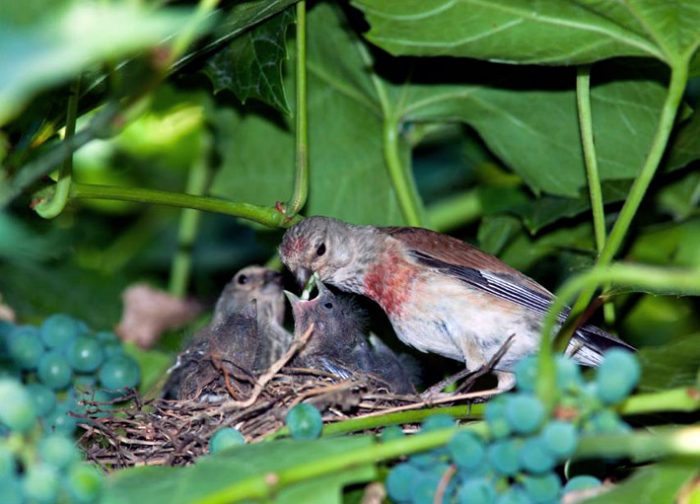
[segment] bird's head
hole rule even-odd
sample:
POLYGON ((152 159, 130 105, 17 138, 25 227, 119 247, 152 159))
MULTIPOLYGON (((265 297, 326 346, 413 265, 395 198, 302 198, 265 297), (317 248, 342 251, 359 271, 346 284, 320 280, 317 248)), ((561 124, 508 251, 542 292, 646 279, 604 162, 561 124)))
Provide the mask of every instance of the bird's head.
POLYGON ((367 248, 368 238, 372 228, 352 225, 339 220, 326 217, 316 216, 304 219, 286 232, 279 248, 280 259, 293 272, 300 283, 305 283, 314 271, 322 281, 338 286, 347 291, 359 292, 363 263, 361 257, 367 248))
POLYGON ((282 284, 282 276, 279 272, 259 266, 248 266, 237 272, 232 279, 225 287, 220 296, 215 307, 213 324, 215 325, 232 314, 242 312, 252 301, 256 301, 258 320, 263 321, 276 322, 282 325, 284 316, 284 300, 282 284))

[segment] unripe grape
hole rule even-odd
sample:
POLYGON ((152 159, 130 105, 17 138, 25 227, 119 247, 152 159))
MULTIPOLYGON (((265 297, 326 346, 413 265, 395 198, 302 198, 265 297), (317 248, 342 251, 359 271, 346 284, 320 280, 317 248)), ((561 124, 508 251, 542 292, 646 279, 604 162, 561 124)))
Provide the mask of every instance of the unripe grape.
POLYGON ((563 460, 569 458, 574 452, 577 446, 579 436, 576 428, 572 423, 556 420, 549 422, 543 429, 542 434, 542 440, 546 449, 551 453, 559 460, 563 460))
POLYGON ((391 469, 386 479, 385 484, 388 496, 394 501, 401 502, 409 501, 414 493, 414 489, 417 483, 425 476, 420 470, 411 465, 406 463, 402 463, 397 465, 391 469))
POLYGON ((72 368, 76 371, 81 372, 90 372, 94 371, 101 365, 104 360, 104 353, 100 343, 94 339, 83 336, 77 338, 69 345, 67 353, 67 359, 72 368))
POLYGON ((39 362, 37 374, 41 382, 47 386, 55 390, 60 390, 64 389, 71 383, 72 373, 71 367, 65 357, 57 351, 52 351, 43 355, 39 362))
POLYGON ((574 391, 580 388, 583 384, 580 368, 573 360, 562 355, 557 356, 555 361, 556 371, 556 383, 559 389, 568 392, 574 391))
POLYGON ((422 432, 429 432, 442 429, 454 427, 455 425, 455 419, 451 415, 443 414, 436 414, 428 417, 423 421, 422 428, 422 432))
POLYGON ((31 398, 38 416, 45 416, 53 410, 57 403, 56 395, 52 389, 40 383, 35 383, 25 386, 31 398))
POLYGON ((441 479, 440 475, 429 473, 424 473, 419 481, 415 484, 411 501, 414 504, 433 504, 435 499, 435 494, 438 486, 441 479))
POLYGON ((520 487, 516 485, 513 485, 503 493, 499 495, 496 501, 496 504, 533 504, 526 492, 520 487))
POLYGON ((115 343, 120 344, 120 341, 117 335, 112 331, 100 331, 95 334, 95 339, 103 344, 108 344, 115 343))
POLYGON ((16 474, 17 468, 17 462, 15 458, 14 454, 10 449, 3 445, 0 445, 0 481, 4 481, 10 478, 14 478, 16 474))
POLYGON ((74 432, 77 425, 77 419, 70 415, 68 408, 65 404, 60 404, 43 419, 43 424, 48 432, 54 432, 67 434, 71 434, 74 432))
POLYGON ((24 504, 25 502, 22 490, 21 480, 19 480, 15 474, 11 477, 0 479, 0 501, 4 504, 24 504))
POLYGON ((527 495, 528 495, 533 503, 540 504, 558 502, 562 486, 559 476, 555 473, 550 472, 539 476, 530 475, 523 478, 523 486, 527 495))
POLYGON ((94 467, 88 464, 82 463, 76 463, 70 467, 65 481, 65 485, 73 501, 78 504, 89 504, 97 501, 102 491, 104 482, 102 474, 94 467))
POLYGON ((62 469, 81 458, 73 440, 61 434, 50 434, 40 440, 38 448, 40 456, 45 463, 58 469, 62 469))
POLYGON ((33 427, 36 421, 37 415, 34 405, 27 391, 20 382, 12 379, 0 379, 0 421, 13 430, 20 432, 26 431, 33 427))
POLYGON ((535 356, 529 356, 518 361, 515 367, 515 376, 518 389, 525 392, 534 392, 536 384, 538 372, 537 357, 535 356))
POLYGON ((17 326, 10 334, 8 338, 8 350, 11 357, 22 369, 29 370, 36 369, 40 359, 44 352, 44 348, 38 330, 31 326, 17 326))
POLYGON ((460 485, 457 495, 457 500, 458 504, 494 504, 497 495, 493 483, 483 478, 470 478, 460 485))
POLYGON ((544 407, 537 397, 533 395, 521 393, 507 395, 505 411, 506 418, 512 431, 522 434, 530 434, 538 430, 544 421, 545 413, 544 407))
POLYGON ((41 327, 41 337, 44 343, 48 348, 55 349, 66 349, 71 342, 76 338, 79 332, 79 326, 76 320, 67 315, 61 314, 55 314, 45 319, 41 327))
POLYGON ((487 449, 487 458, 491 466, 494 470, 503 475, 508 476, 514 476, 520 470, 519 455, 519 447, 520 443, 513 439, 506 439, 504 440, 498 440, 489 445, 487 449))
POLYGON ((564 494, 569 492, 584 490, 597 487, 602 485, 602 483, 599 479, 589 475, 582 475, 571 478, 566 484, 563 490, 564 494))
POLYGON ((236 429, 229 427, 225 427, 217 430, 211 437, 209 441, 209 453, 216 453, 233 446, 239 446, 245 444, 245 439, 241 433, 236 429))
POLYGON ((484 418, 489 428, 489 432, 492 438, 499 439, 509 436, 511 432, 510 426, 505 414, 505 400, 503 396, 499 396, 490 400, 485 407, 484 418))
POLYGON ((484 462, 486 454, 486 448, 483 441, 474 433, 467 431, 459 431, 446 446, 454 462, 460 469, 471 470, 478 468, 484 462))
POLYGON ((123 356, 115 356, 108 358, 98 372, 99 380, 104 387, 111 390, 115 390, 137 386, 140 380, 140 371, 137 363, 130 357, 125 355, 123 356))
POLYGON ((532 437, 525 440, 519 452, 519 458, 520 466, 525 470, 533 474, 540 474, 549 471, 555 467, 556 461, 553 455, 545 448, 544 443, 540 437, 532 437))
POLYGON ((393 425, 385 428, 380 432, 379 436, 379 440, 383 442, 391 441, 405 437, 405 433, 403 432, 402 428, 397 425, 393 425))
POLYGON ((296 405, 287 412, 285 422, 290 431, 291 435, 294 439, 315 439, 319 437, 321 433, 323 424, 320 412, 313 405, 302 403, 296 405))
POLYGON ((636 386, 639 381, 641 374, 641 367, 636 357, 630 352, 626 350, 614 348, 606 352, 603 360, 597 370, 596 377, 596 382, 598 385, 598 397, 606 404, 614 404, 619 402, 626 398, 636 386))
POLYGON ((28 500, 41 504, 46 504, 55 502, 57 498, 59 487, 59 479, 57 470, 49 465, 40 463, 29 467, 22 481, 23 493, 28 500))

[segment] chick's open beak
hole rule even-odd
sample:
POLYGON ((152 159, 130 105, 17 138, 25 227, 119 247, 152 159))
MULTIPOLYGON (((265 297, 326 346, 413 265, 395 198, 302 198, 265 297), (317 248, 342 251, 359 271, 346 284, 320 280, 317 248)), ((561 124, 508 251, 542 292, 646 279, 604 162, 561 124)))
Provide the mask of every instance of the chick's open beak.
POLYGON ((295 272, 295 276, 298 282, 302 287, 306 285, 312 274, 312 272, 309 268, 303 267, 299 267, 295 272))

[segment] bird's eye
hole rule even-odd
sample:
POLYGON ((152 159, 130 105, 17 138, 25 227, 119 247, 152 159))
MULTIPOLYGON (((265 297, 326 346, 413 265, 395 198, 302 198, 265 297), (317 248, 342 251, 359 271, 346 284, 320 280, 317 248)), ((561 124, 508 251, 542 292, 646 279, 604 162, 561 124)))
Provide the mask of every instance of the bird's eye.
POLYGON ((317 254, 317 256, 321 256, 325 254, 326 250, 326 247, 324 243, 321 243, 316 252, 317 254))
POLYGON ((237 280, 238 284, 243 285, 247 283, 248 281, 248 277, 245 275, 240 275, 237 280))
POLYGON ((328 302, 324 304, 324 307, 327 309, 331 309, 333 308, 333 304, 330 302, 328 302))

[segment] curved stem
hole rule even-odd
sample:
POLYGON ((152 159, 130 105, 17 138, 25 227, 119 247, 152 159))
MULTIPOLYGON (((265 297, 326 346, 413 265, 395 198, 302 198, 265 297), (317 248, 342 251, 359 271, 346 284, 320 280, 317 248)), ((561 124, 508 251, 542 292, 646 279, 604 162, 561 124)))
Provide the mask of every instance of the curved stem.
POLYGON ((427 213, 428 221, 433 230, 444 232, 466 224, 475 221, 483 215, 483 208, 479 190, 473 189, 441 200, 427 208, 427 213))
POLYGON ((275 208, 263 207, 246 203, 231 202, 211 197, 199 196, 142 188, 126 188, 111 186, 80 184, 75 183, 71 189, 71 198, 80 199, 101 199, 136 202, 186 208, 225 214, 248 219, 270 227, 286 228, 302 220, 299 216, 289 219, 275 208))
POLYGON ((286 207, 285 211, 288 216, 294 216, 303 208, 306 203, 308 195, 309 177, 308 146, 308 123, 306 55, 306 0, 302 0, 297 3, 296 10, 297 15, 296 30, 296 52, 297 56, 296 67, 296 145, 295 174, 293 192, 292 196, 286 207))
MULTIPOLYGON (((605 246, 606 236, 604 205, 596 155, 593 130, 590 94, 590 81, 591 65, 577 67, 576 89, 579 123, 584 161, 586 169, 596 246, 599 255, 605 246)), ((614 304, 606 302, 603 307, 605 319, 608 324, 613 324, 615 320, 614 304)))
MULTIPOLYGON (((619 216, 597 261, 598 266, 608 266, 621 247, 630 225, 659 166, 673 128, 688 78, 688 63, 687 59, 676 63, 671 68, 670 81, 666 98, 663 104, 658 126, 646 159, 638 176, 631 187, 628 197, 620 212, 619 216)), ((581 293, 575 303, 571 312, 570 318, 576 317, 583 312, 590 302, 595 292, 595 284, 581 293)), ((559 347, 565 347, 573 333, 571 328, 560 332, 557 338, 559 347)), ((544 333, 543 346, 549 343, 549 333, 544 333)))
POLYGON ((399 128, 397 122, 390 117, 386 116, 384 120, 383 131, 383 138, 384 156, 392 183, 398 199, 399 205, 407 225, 412 226, 422 226, 421 205, 414 180, 408 170, 404 165, 401 159, 400 148, 399 128))
MULTIPOLYGON (((68 201, 72 179, 73 159, 73 152, 70 152, 63 162, 52 194, 48 199, 41 201, 34 206, 34 210, 42 217, 47 219, 54 218, 62 212, 68 201)), ((65 127, 65 140, 69 140, 75 136, 75 131, 80 88, 80 78, 78 77, 71 85, 69 94, 65 127)))

